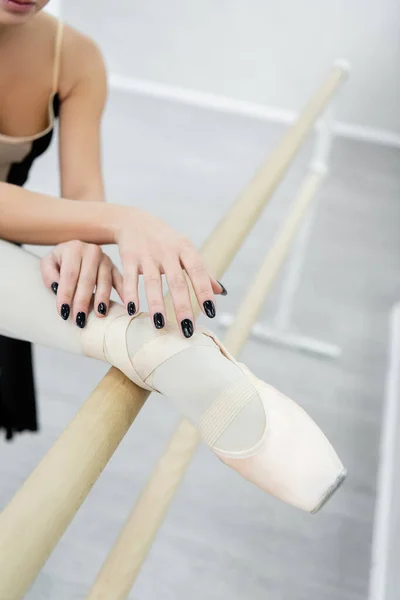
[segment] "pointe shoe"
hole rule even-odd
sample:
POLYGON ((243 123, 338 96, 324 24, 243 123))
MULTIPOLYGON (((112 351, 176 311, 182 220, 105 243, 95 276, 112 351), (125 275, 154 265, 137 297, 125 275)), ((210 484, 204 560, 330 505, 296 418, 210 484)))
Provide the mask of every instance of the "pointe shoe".
POLYGON ((321 430, 302 408, 277 390, 256 377, 244 364, 237 362, 218 339, 210 332, 202 330, 204 334, 212 338, 224 356, 237 364, 246 375, 248 385, 242 383, 233 385, 223 396, 215 400, 200 424, 200 432, 204 440, 222 462, 236 471, 243 477, 265 491, 285 502, 311 513, 316 513, 321 509, 345 480, 347 472, 332 446, 321 430), (254 392, 260 398, 264 408, 266 425, 263 436, 256 445, 244 451, 236 452, 229 452, 218 449, 216 441, 220 427, 215 425, 215 417, 219 411, 223 410, 225 423, 235 416, 236 410, 243 408, 254 396, 254 392), (230 398, 230 409, 226 406, 230 398), (240 398, 239 407, 235 401, 240 398))
POLYGON ((257 444, 245 451, 237 452, 222 451, 215 446, 211 448, 221 461, 260 488, 283 501, 311 513, 318 512, 345 480, 347 473, 331 444, 319 428, 306 412, 286 396, 257 378, 248 370, 248 379, 257 391, 265 411, 266 426, 263 436, 257 444))
MULTIPOLYGON (((175 324, 167 323, 164 329, 157 331, 150 327, 138 327, 135 336, 141 338, 137 351, 129 357, 126 338, 127 326, 132 319, 146 319, 142 324, 148 323, 148 314, 140 313, 128 320, 126 314, 120 307, 110 310, 115 312, 115 318, 106 324, 104 319, 96 319, 96 335, 102 334, 104 357, 138 385, 148 390, 163 393, 153 385, 153 374, 160 365, 174 356, 194 346, 209 347, 213 354, 218 349, 224 357, 236 365, 243 375, 215 398, 196 425, 203 440, 223 463, 263 490, 287 503, 312 513, 317 512, 339 487, 346 477, 346 471, 332 446, 319 428, 307 414, 294 402, 256 377, 245 365, 236 361, 214 334, 198 327, 194 336, 188 339, 183 338, 175 324), (245 450, 237 451, 227 451, 218 447, 218 441, 226 429, 245 407, 256 399, 261 402, 265 415, 265 429, 258 442, 245 450)), ((99 346, 92 334, 86 340, 86 347, 92 346, 92 351, 87 354, 94 356, 93 349, 99 346)))

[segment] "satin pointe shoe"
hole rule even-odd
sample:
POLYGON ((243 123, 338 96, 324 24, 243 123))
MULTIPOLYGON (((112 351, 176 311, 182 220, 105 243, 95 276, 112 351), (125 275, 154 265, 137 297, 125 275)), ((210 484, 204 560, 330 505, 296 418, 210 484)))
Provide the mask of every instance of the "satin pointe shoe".
POLYGON ((257 377, 244 364, 237 362, 212 332, 198 327, 191 338, 187 339, 182 336, 177 325, 168 322, 163 330, 154 329, 147 314, 142 313, 130 318, 122 307, 112 307, 108 320, 95 318, 90 336, 87 332, 85 342, 89 355, 93 356, 93 349, 99 347, 97 336, 101 336, 103 356, 139 386, 168 396, 177 403, 179 409, 198 429, 202 439, 223 463, 263 490, 289 504, 312 513, 317 512, 339 487, 346 477, 346 471, 332 446, 315 422, 293 401, 257 377))

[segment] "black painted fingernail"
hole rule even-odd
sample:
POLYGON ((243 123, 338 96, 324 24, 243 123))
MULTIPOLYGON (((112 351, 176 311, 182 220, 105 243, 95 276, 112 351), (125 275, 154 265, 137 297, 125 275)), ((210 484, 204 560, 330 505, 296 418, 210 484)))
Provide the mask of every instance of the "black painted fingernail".
POLYGON ((210 300, 208 300, 203 303, 203 305, 206 315, 210 318, 214 318, 216 315, 215 307, 214 303, 210 300))
POLYGON ((56 282, 54 282, 51 284, 51 288, 55 295, 56 295, 58 290, 58 285, 60 285, 56 282))
POLYGON ((106 303, 102 302, 98 304, 98 312, 103 315, 106 315, 107 309, 106 303))
POLYGON ((77 316, 76 317, 76 325, 80 328, 84 328, 86 323, 86 314, 83 312, 78 312, 77 316))
POLYGON ((186 338, 190 338, 193 334, 194 330, 192 321, 189 319, 184 319, 181 323, 181 327, 184 335, 186 338))
POLYGON ((67 304, 63 304, 61 308, 61 317, 65 320, 67 320, 69 318, 70 312, 70 306, 67 304))
POLYGON ((160 313, 155 313, 153 318, 155 327, 158 329, 160 329, 164 327, 165 323, 164 316, 160 313))
POLYGON ((127 310, 129 315, 132 316, 136 313, 136 307, 135 303, 131 301, 127 305, 127 310))
POLYGON ((226 289, 223 284, 219 281, 217 281, 221 287, 223 291, 222 291, 221 295, 224 296, 226 296, 228 293, 226 289))

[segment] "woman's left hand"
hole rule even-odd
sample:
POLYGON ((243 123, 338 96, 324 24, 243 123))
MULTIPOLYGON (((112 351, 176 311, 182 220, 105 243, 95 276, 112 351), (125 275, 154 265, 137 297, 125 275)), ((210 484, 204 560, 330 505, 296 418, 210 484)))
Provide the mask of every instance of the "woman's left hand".
POLYGON ((60 315, 64 320, 68 319, 71 313, 77 326, 81 328, 85 326, 88 312, 94 295, 94 302, 95 314, 99 317, 104 317, 108 310, 112 287, 116 290, 120 297, 123 298, 123 287, 122 276, 111 260, 98 245, 76 241, 70 241, 58 245, 46 256, 41 261, 41 273, 45 285, 57 295, 57 308, 60 315))

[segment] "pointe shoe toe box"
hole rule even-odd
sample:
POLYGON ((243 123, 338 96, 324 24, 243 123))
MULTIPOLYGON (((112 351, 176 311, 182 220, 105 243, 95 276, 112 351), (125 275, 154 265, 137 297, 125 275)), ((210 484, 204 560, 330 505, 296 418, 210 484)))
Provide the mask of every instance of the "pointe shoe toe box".
POLYGON ((226 464, 257 486, 284 501, 308 512, 317 512, 345 479, 346 472, 333 447, 319 428, 299 406, 273 388, 257 380, 257 387, 264 406, 266 418, 266 427, 263 437, 257 445, 246 452, 228 453, 214 448, 215 453, 226 464))

